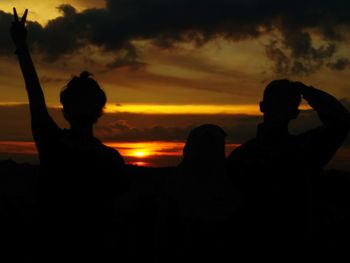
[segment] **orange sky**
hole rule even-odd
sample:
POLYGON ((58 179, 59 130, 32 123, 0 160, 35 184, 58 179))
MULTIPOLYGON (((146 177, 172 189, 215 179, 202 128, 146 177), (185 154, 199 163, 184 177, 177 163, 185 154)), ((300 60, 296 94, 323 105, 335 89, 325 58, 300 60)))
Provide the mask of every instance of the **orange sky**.
MULTIPOLYGON (((234 41, 219 37, 199 46, 188 43, 178 43, 175 48, 161 49, 153 45, 150 40, 133 40, 133 45, 138 48, 139 58, 146 66, 136 69, 122 67, 114 68, 106 67, 116 55, 120 56, 119 50, 105 52, 99 47, 89 45, 72 54, 62 57, 54 62, 45 60, 41 52, 35 52, 33 56, 49 107, 57 108, 59 104, 59 93, 70 78, 84 70, 91 71, 108 95, 107 115, 97 126, 97 133, 102 139, 116 143, 123 134, 115 129, 115 124, 123 124, 136 136, 144 136, 141 143, 147 143, 151 129, 159 125, 163 128, 174 130, 186 127, 185 133, 192 127, 207 122, 215 123, 230 130, 230 119, 233 125, 243 125, 242 130, 251 130, 246 137, 242 136, 237 139, 230 137, 228 142, 236 144, 254 134, 256 119, 248 127, 239 115, 247 115, 253 118, 260 116, 258 105, 264 88, 268 82, 276 78, 286 77, 299 80, 329 92, 340 99, 350 98, 350 88, 348 82, 350 67, 338 72, 324 67, 309 75, 286 76, 277 74, 273 70, 274 65, 266 54, 266 47, 271 42, 271 38, 281 38, 281 32, 276 31, 254 39, 250 38, 234 41), (170 114, 175 115, 170 119, 161 115, 170 114), (116 136, 111 136, 110 132, 116 132, 116 136), (141 114, 148 114, 147 118, 141 114)), ((3 143, 2 151, 10 151, 16 144, 4 149, 4 141, 31 140, 27 110, 11 106, 28 102, 17 61, 15 55, 0 54, 0 116, 15 116, 3 124, 0 139, 3 143)), ((36 21, 45 26, 48 21, 62 15, 56 7, 63 3, 71 4, 80 12, 88 8, 103 8, 106 3, 102 0, 55 0, 49 1, 27 0, 0 0, 0 10, 10 13, 14 4, 20 13, 29 8, 28 20, 36 21)), ((347 43, 338 43, 336 57, 350 55, 347 43)), ((323 44, 316 30, 309 30, 316 47, 323 44)), ((67 125, 56 111, 55 118, 62 126, 67 125)), ((155 151, 152 142, 145 151, 155 151)), ((184 140, 184 136, 179 136, 179 141, 184 140)), ((29 150, 22 145, 22 151, 29 150)), ((297 131, 304 125, 299 124, 297 131)), ((124 141, 131 139, 122 137, 124 141)), ((305 128, 310 127, 305 123, 305 128)))
MULTIPOLYGON (((71 77, 85 69, 89 70, 101 84, 108 94, 110 103, 169 104, 176 105, 180 104, 215 105, 253 105, 257 103, 267 82, 279 76, 272 71, 273 65, 267 58, 265 48, 271 40, 269 35, 253 40, 244 40, 236 42, 225 40, 219 38, 199 47, 188 44, 178 44, 176 49, 162 50, 153 46, 147 41, 134 41, 135 46, 139 47, 140 59, 148 66, 138 70, 129 70, 125 68, 108 69, 104 66, 113 61, 113 54, 109 52, 103 52, 97 47, 89 46, 70 56, 52 63, 44 61, 39 54, 34 54, 35 63, 44 88, 47 101, 50 105, 58 105, 58 93, 71 77)), ((21 0, 1 0, 0 9, 10 13, 14 4, 23 12, 25 7, 29 8, 28 20, 37 21, 43 25, 49 20, 61 15, 56 7, 63 3, 72 4, 79 11, 93 7, 100 8, 104 6, 104 1, 55 0, 51 1, 21 0)), ((0 63, 0 89, 1 95, 0 102, 26 102, 27 100, 17 62, 14 56, 5 56, 0 63)), ((349 85, 347 79, 350 69, 342 71, 332 71, 328 69, 322 69, 314 74, 307 76, 289 76, 329 91, 339 98, 350 97, 349 85)), ((346 44, 339 44, 337 56, 350 53, 346 44)), ((321 43, 315 32, 315 41, 321 43)))
MULTIPOLYGON (((103 142, 107 145, 118 150, 128 164, 131 164, 145 166, 176 166, 182 161, 182 151, 184 146, 184 142, 154 141, 152 142, 103 142)), ((34 142, 0 141, 0 158, 13 158, 21 162, 38 163, 37 153, 34 142)), ((350 165, 349 160, 350 152, 350 148, 345 148, 338 151, 334 159, 329 163, 328 168, 335 168, 347 170, 350 170, 350 165)), ((226 156, 239 145, 235 144, 226 144, 226 156)))
MULTIPOLYGON (((108 146, 117 149, 124 158, 127 163, 139 165, 153 166, 162 164, 162 162, 166 161, 168 165, 178 165, 182 158, 182 151, 184 146, 183 142, 154 141, 152 142, 103 142, 108 146)), ((9 157, 16 155, 26 161, 35 163, 39 162, 36 158, 37 152, 34 142, 0 141, 0 152, 7 153, 8 158, 9 157)), ((226 147, 227 154, 238 146, 234 144, 227 144, 226 147)))

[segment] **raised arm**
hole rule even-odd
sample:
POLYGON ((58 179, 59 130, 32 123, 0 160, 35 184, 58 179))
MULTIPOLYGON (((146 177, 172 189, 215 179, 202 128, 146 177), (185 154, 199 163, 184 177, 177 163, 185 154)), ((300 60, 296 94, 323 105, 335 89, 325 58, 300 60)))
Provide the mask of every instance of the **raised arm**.
POLYGON ((328 127, 332 129, 341 128, 349 129, 350 125, 350 115, 348 111, 336 98, 329 94, 321 90, 311 87, 305 85, 297 81, 298 88, 300 92, 303 97, 314 110, 318 113, 319 117, 323 124, 323 125, 328 127))
POLYGON ((39 79, 32 61, 27 44, 26 37, 27 39, 27 32, 25 26, 26 19, 28 11, 27 8, 21 20, 19 20, 15 7, 14 10, 14 20, 11 27, 11 35, 16 47, 16 54, 18 58, 20 66, 25 82, 26 88, 28 95, 32 120, 39 120, 48 117, 48 113, 43 92, 40 85, 39 79))
POLYGON ((317 113, 322 123, 322 126, 301 134, 300 137, 302 139, 305 157, 304 159, 310 161, 312 165, 323 166, 327 164, 341 146, 343 143, 348 133, 350 126, 350 115, 347 109, 333 96, 325 92, 315 88, 307 86, 297 81, 296 85, 303 97, 317 113))

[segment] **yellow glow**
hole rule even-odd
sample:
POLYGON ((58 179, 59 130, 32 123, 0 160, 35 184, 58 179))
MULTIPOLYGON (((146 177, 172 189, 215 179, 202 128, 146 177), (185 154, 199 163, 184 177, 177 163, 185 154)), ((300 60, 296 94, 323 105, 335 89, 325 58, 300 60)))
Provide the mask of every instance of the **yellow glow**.
MULTIPOLYGON (((125 113, 148 114, 210 114, 214 115, 219 114, 234 114, 257 115, 261 115, 258 105, 247 104, 245 105, 163 105, 157 104, 153 105, 147 104, 127 104, 119 105, 110 103, 105 106, 104 113, 125 113)), ((27 104, 28 103, 12 102, 0 102, 0 106, 14 106, 18 105, 27 104)), ((301 104, 299 108, 301 110, 308 110, 312 108, 309 105, 305 104, 301 104)), ((49 105, 50 107, 62 109, 62 105, 49 105)))
MULTIPOLYGON (((175 104, 171 105, 161 104, 123 104, 121 105, 110 103, 105 106, 104 113, 125 113, 148 114, 210 114, 214 115, 219 114, 238 114, 257 115, 261 115, 258 105, 247 104, 245 105, 185 105, 175 104)), ((51 107, 58 108, 62 108, 62 105, 51 105, 51 107)))
POLYGON ((174 142, 158 141, 153 142, 104 142, 108 146, 117 149, 121 154, 122 156, 127 157, 134 157, 141 158, 159 156, 177 156, 182 155, 182 150, 184 143, 182 142, 174 142))
MULTIPOLYGON (((108 146, 114 148, 120 152, 123 157, 130 158, 128 157, 135 158, 147 158, 151 159, 157 157, 164 156, 170 157, 172 156, 181 157, 183 153, 185 142, 158 141, 152 142, 104 142, 108 146)), ((239 144, 234 144, 226 143, 226 154, 228 154, 235 148, 239 146, 239 144)))
POLYGON ((259 109, 257 105, 178 105, 142 104, 127 104, 119 106, 115 104, 108 104, 105 109, 105 113, 127 112, 131 113, 152 114, 249 114, 254 115, 259 114, 259 109))
POLYGON ((148 155, 146 152, 142 151, 137 151, 134 153, 135 157, 142 158, 148 155))
MULTIPOLYGON (((171 105, 159 104, 123 104, 121 105, 110 103, 105 106, 104 113, 127 113, 150 114, 210 114, 214 115, 219 114, 238 114, 257 115, 261 114, 257 105, 249 105, 251 104, 243 105, 185 105, 175 104, 171 105)), ((62 109, 62 105, 50 105, 50 107, 62 109)), ((7 105, 12 104, 16 105, 22 103, 1 103, 7 105)))
MULTIPOLYGON (((105 113, 112 113, 123 112, 145 114, 210 114, 214 115, 219 114, 236 114, 257 115, 261 115, 258 105, 253 104, 237 105, 164 105, 132 104, 127 104, 120 106, 113 104, 108 104, 105 109, 105 113)), ((301 105, 299 108, 302 110, 310 109, 310 105, 301 105)))
POLYGON ((135 156, 140 157, 142 157, 146 155, 144 154, 146 153, 137 151, 136 153, 135 151, 135 156))

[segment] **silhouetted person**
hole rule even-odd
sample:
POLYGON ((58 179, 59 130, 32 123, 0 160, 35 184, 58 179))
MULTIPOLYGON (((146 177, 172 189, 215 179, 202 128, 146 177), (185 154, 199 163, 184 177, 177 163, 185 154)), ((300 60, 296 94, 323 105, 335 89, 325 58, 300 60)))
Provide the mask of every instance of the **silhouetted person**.
POLYGON ((225 160, 225 140, 226 134, 219 126, 208 124, 193 129, 190 133, 183 151, 183 160, 179 165, 176 174, 169 180, 167 188, 169 205, 168 238, 169 242, 167 254, 168 258, 163 260, 163 262, 177 262, 185 260, 188 262, 198 262, 206 259, 219 260, 223 255, 225 235, 227 234, 226 224, 234 212, 237 205, 237 197, 230 180, 226 173, 225 160))
MULTIPOLYGON (((39 198, 41 210, 41 245, 39 249, 44 262, 66 262, 67 260, 81 262, 87 259, 94 260, 101 259, 106 252, 107 241, 105 235, 112 231, 113 197, 123 190, 125 180, 123 176, 124 160, 117 151, 102 144, 93 134, 93 126, 102 114, 106 101, 106 95, 95 80, 91 78, 89 72, 84 72, 78 77, 74 77, 63 90, 60 95, 64 116, 70 125, 70 129, 60 129, 49 114, 46 105, 43 92, 26 43, 26 31, 25 24, 27 9, 20 22, 14 8, 14 21, 11 28, 11 34, 16 47, 16 51, 25 82, 28 95, 31 116, 32 132, 40 158, 41 172, 39 182, 39 198)), ((117 236, 108 241, 117 240, 117 236)))
POLYGON ((270 255, 286 252, 297 252, 303 249, 304 243, 310 222, 310 186, 313 175, 318 173, 331 159, 344 140, 349 130, 349 113, 336 98, 322 91, 305 85, 299 82, 292 82, 285 79, 271 82, 265 89, 263 99, 260 106, 264 121, 258 126, 257 137, 245 143, 233 151, 227 159, 230 175, 239 186, 242 192, 244 205, 243 210, 244 218, 241 226, 245 226, 242 235, 247 249, 257 250, 270 255), (288 130, 289 123, 299 115, 298 107, 301 101, 302 96, 317 113, 323 125, 298 135, 291 135, 288 130))

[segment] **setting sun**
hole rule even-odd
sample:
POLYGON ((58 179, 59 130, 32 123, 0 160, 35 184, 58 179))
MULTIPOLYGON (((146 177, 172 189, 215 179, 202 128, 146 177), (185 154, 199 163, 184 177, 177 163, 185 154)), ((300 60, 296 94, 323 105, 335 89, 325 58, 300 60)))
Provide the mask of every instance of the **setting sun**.
POLYGON ((135 157, 142 158, 148 155, 146 152, 142 151, 136 151, 134 154, 135 157))

